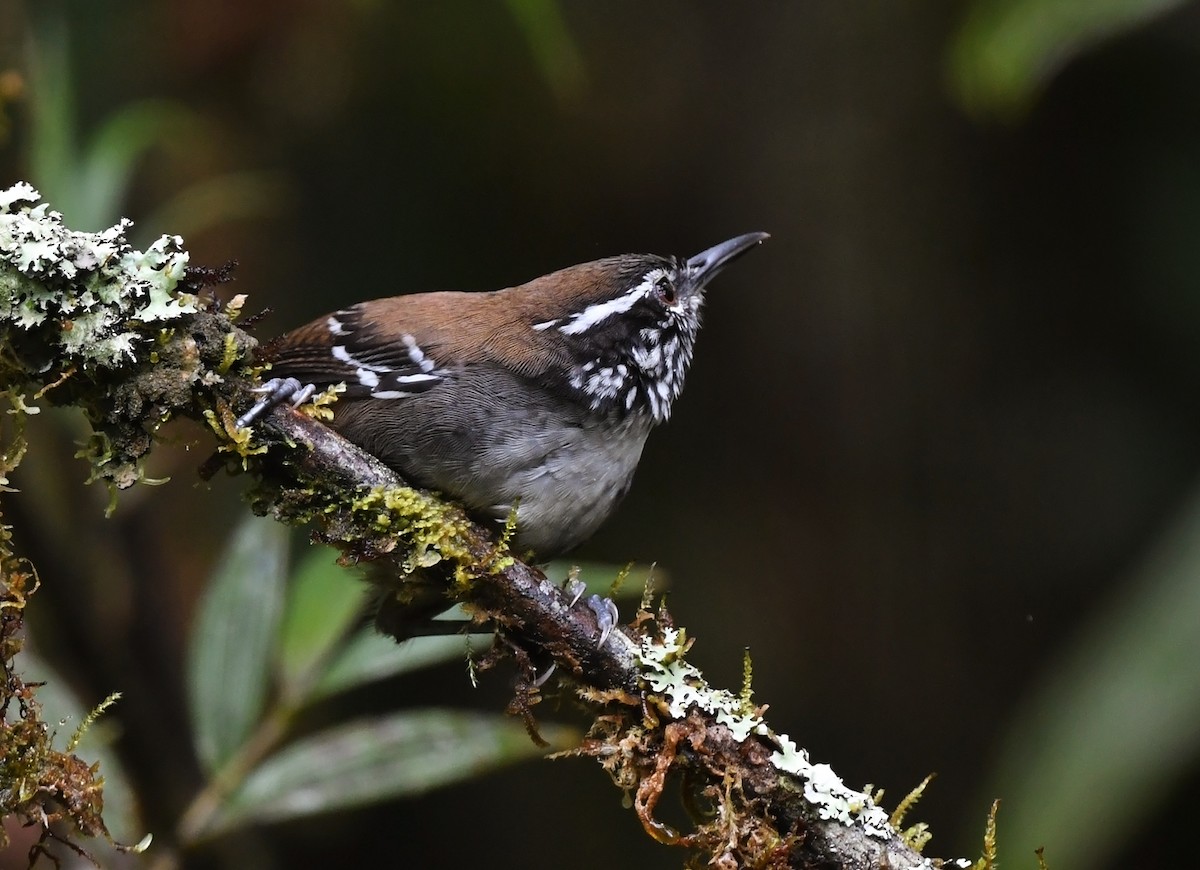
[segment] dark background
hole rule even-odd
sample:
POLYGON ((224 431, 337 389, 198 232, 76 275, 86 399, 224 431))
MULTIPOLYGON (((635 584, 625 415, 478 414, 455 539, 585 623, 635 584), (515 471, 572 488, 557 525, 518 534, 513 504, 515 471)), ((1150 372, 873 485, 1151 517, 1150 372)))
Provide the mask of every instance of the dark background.
MULTIPOLYGON (((572 263, 629 250, 688 255, 734 234, 765 229, 773 238, 715 282, 689 385, 669 424, 652 437, 628 502, 579 556, 660 563, 672 577, 671 610, 698 640, 691 657, 717 685, 738 686, 745 646, 753 653, 756 699, 770 704, 769 719, 856 786, 870 780, 896 800, 932 770, 940 774, 913 815, 932 824, 931 855, 977 854, 988 806, 998 796, 1006 867, 1034 866, 1030 848, 1047 843, 1050 867, 1169 867, 1195 853, 1183 817, 1196 810, 1198 714, 1177 714, 1168 740, 1154 691, 1136 702, 1126 740, 1158 747, 1168 762, 1116 802, 1117 824, 1086 799, 1061 816, 1027 784, 1038 747, 1012 743, 1020 722, 1081 714, 1036 693, 1087 638, 1089 621, 1114 606, 1197 488, 1200 366, 1200 11, 1190 4, 1078 53, 1022 105, 960 99, 950 58, 968 9, 959 3, 546 3, 560 14, 567 42, 545 39, 514 11, 540 4, 188 0, 30 3, 1 2, 5 67, 25 71, 30 89, 7 107, 6 179, 29 178, 76 227, 91 220, 59 204, 79 192, 37 177, 33 62, 66 47, 80 135, 135 99, 168 99, 182 117, 133 169, 127 196, 89 230, 128 214, 144 239, 181 231, 197 264, 239 260, 235 289, 273 312, 259 332, 269 336, 348 302, 419 289, 496 289, 572 263), (1054 849, 1066 820, 1104 844, 1101 856, 1054 849)), ((52 470, 63 502, 53 518, 9 500, 45 584, 42 647, 87 700, 121 688, 122 755, 141 794, 147 826, 165 839, 199 779, 187 742, 180 661, 194 602, 238 505, 239 481, 191 486, 206 440, 182 430, 197 448, 161 458, 172 484, 127 495, 115 519, 99 525, 104 492, 77 496, 85 470, 65 449, 52 470), (75 576, 60 541, 83 539, 77 549, 136 540, 135 567, 89 592, 57 592, 75 576)), ((681 856, 649 841, 599 769, 574 761, 524 765, 418 799, 261 829, 240 839, 236 858, 217 847, 189 857, 189 866, 389 865, 526 867, 678 867, 681 856)), ((507 677, 491 676, 473 693, 457 665, 354 702, 502 707, 507 677)), ((1182 662, 1195 662, 1200 631, 1179 638, 1182 662)))

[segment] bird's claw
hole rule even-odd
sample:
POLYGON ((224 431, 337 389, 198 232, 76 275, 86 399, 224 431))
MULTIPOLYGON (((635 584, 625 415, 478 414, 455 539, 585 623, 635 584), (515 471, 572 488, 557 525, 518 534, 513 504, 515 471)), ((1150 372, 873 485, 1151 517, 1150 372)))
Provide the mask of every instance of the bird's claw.
POLYGON ((540 688, 550 677, 555 671, 558 663, 552 662, 545 672, 535 678, 532 684, 536 688, 540 688))
POLYGON ((237 419, 236 424, 238 428, 247 427, 269 410, 285 402, 290 403, 292 407, 297 407, 312 397, 316 390, 316 386, 312 384, 304 384, 295 378, 274 378, 253 389, 252 392, 264 395, 253 407, 237 419))
POLYGON ((566 593, 570 596, 568 607, 574 607, 586 591, 587 587, 585 583, 577 578, 571 578, 566 582, 565 589, 566 593))
POLYGON ((595 614, 599 630, 599 637, 596 645, 598 649, 602 647, 618 621, 619 615, 615 603, 610 599, 594 594, 586 598, 586 606, 595 614))

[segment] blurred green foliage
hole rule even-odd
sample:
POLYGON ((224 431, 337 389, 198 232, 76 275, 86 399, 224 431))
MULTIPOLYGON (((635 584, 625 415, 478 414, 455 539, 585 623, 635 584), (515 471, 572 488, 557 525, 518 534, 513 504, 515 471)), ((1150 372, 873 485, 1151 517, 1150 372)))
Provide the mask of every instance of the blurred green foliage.
POLYGON ((1078 54, 1183 4, 1187 0, 975 0, 967 5, 966 17, 950 49, 949 66, 952 90, 965 109, 979 116, 1013 117, 1026 111, 1055 75, 1078 54))
POLYGON ((546 83, 560 100, 569 101, 581 97, 586 83, 586 70, 581 53, 567 25, 557 0, 504 0, 507 6, 524 35, 546 83))
MULTIPOLYGON (((1047 668, 1039 686, 1014 714, 987 795, 1004 797, 1000 826, 1008 860, 1030 855, 1041 845, 1055 870, 1086 870, 1113 859, 1133 831, 1154 813, 1165 810, 1186 771, 1200 756, 1200 632, 1200 504, 1194 496, 1136 574, 1047 668)), ((950 52, 951 87, 960 104, 974 115, 1013 118, 1024 115, 1054 78, 1073 58, 1183 4, 1183 0, 977 0, 971 4, 950 52)))
MULTIPOLYGON (((271 519, 247 518, 236 531, 202 597, 187 659, 194 740, 211 778, 180 821, 184 844, 199 842, 245 824, 314 814, 415 794, 550 751, 533 743, 521 722, 494 716, 450 710, 411 710, 360 718, 291 741, 291 730, 308 706, 339 692, 460 657, 465 659, 488 644, 488 637, 421 637, 399 646, 364 624, 365 593, 325 550, 312 551, 289 581, 288 529, 271 519)), ((572 729, 547 725, 544 735, 553 749, 566 749, 580 738, 572 729)))
POLYGON ((1001 823, 1006 856, 1023 856, 1042 845, 1054 870, 1089 870, 1119 850, 1129 834, 1154 813, 1165 812, 1188 767, 1200 756, 1200 536, 1200 496, 1199 492, 1126 585, 1068 646, 1060 660, 1049 667, 1036 692, 1013 716, 991 790, 1005 800, 1001 823))
MULTIPOLYGON (((36 10, 36 38, 29 55, 30 117, 28 148, 29 179, 67 218, 71 226, 84 231, 98 231, 112 225, 121 216, 137 171, 149 151, 209 140, 214 132, 201 115, 179 101, 157 98, 136 101, 121 105, 101 120, 94 131, 81 130, 71 46, 73 40, 85 38, 72 32, 64 13, 57 3, 36 10)), ((142 234, 151 239, 161 233, 150 227, 169 227, 172 234, 191 235, 234 220, 267 215, 279 209, 287 196, 286 186, 276 173, 244 170, 206 176, 183 185, 146 220, 142 234)))
POLYGON ((84 136, 78 128, 78 111, 71 59, 71 36, 66 20, 53 4, 40 11, 35 49, 30 52, 31 119, 28 150, 30 179, 48 201, 52 201, 74 228, 95 232, 111 226, 119 216, 138 160, 150 149, 167 141, 171 136, 200 134, 198 118, 180 103, 158 99, 135 102, 121 108, 105 119, 94 133, 84 136))

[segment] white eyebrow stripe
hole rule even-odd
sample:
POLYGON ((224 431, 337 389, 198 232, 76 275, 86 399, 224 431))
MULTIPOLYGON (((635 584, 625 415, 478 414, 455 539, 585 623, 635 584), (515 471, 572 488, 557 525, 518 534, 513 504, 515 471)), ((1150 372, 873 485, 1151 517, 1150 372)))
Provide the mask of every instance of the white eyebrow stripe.
POLYGON ((571 316, 565 324, 559 327, 559 331, 567 335, 575 335, 586 331, 613 316, 627 311, 644 296, 644 289, 639 286, 619 297, 590 305, 582 311, 571 316))
POLYGON ((567 335, 575 335, 586 331, 613 316, 628 311, 649 293, 657 280, 665 275, 665 269, 655 269, 647 273, 643 281, 621 296, 591 305, 569 317, 566 324, 559 327, 560 332, 567 335))

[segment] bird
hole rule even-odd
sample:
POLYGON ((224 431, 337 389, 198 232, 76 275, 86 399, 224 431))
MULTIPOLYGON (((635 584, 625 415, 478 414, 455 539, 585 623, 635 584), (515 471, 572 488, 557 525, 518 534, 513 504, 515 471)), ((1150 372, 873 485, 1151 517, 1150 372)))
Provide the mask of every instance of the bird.
POLYGON ((272 379, 263 386, 266 395, 236 422, 248 427, 269 408, 283 401, 298 403, 317 390, 344 383, 345 388, 332 407, 331 427, 415 485, 444 494, 483 520, 505 523, 515 509, 514 550, 546 561, 569 552, 591 536, 627 494, 650 431, 668 420, 691 365, 708 283, 728 265, 769 237, 765 232, 738 235, 688 258, 629 253, 567 267, 513 287, 486 292, 420 292, 361 302, 327 314, 268 343, 259 358, 270 363, 272 379))

